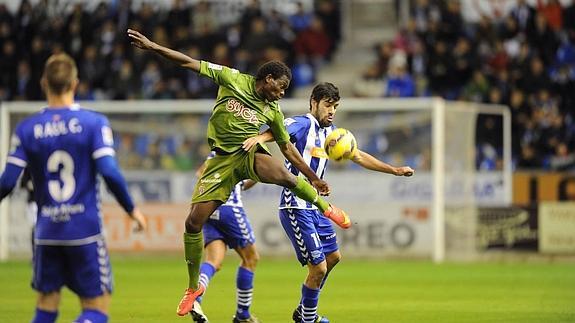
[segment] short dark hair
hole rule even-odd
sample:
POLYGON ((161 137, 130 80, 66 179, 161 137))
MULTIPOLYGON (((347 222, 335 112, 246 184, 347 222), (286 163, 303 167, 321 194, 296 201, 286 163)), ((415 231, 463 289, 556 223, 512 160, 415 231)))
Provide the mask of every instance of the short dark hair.
POLYGON ((322 99, 326 99, 330 102, 336 102, 340 100, 339 89, 333 84, 328 82, 324 82, 316 85, 313 89, 309 100, 313 100, 319 103, 322 99))
POLYGON ((286 76, 290 81, 292 77, 291 69, 287 65, 280 61, 269 61, 258 68, 256 75, 256 80, 263 80, 268 75, 270 75, 276 80, 282 77, 282 76, 286 76))

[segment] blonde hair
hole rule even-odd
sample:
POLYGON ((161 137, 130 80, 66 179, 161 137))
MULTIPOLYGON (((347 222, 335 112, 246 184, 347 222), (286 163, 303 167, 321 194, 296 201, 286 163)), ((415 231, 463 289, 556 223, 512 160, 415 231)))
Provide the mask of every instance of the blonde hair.
POLYGON ((75 62, 69 55, 61 53, 62 54, 55 54, 49 57, 45 65, 43 75, 44 83, 45 81, 46 90, 53 94, 62 94, 72 89, 72 87, 78 76, 78 70, 75 62))

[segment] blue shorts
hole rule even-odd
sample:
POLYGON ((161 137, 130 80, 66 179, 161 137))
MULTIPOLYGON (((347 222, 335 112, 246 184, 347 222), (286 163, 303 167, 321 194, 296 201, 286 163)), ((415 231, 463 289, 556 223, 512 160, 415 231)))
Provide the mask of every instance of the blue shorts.
POLYGON ((284 230, 291 241, 298 259, 302 265, 311 264, 316 265, 325 260, 325 256, 338 250, 336 233, 329 219, 324 216, 317 210, 287 208, 279 210, 279 217, 284 230))
POLYGON ((83 298, 91 298, 103 295, 104 291, 111 293, 113 285, 113 280, 108 252, 103 239, 86 245, 76 246, 56 246, 38 245, 34 246, 33 263, 34 267, 32 281, 32 288, 42 293, 48 293, 61 290, 62 286, 66 286, 76 294, 83 298))
POLYGON ((235 249, 236 247, 242 248, 255 243, 255 238, 253 230, 244 209, 245 208, 222 205, 213 213, 203 227, 204 245, 207 245, 211 242, 217 240, 223 240, 229 248, 235 249))

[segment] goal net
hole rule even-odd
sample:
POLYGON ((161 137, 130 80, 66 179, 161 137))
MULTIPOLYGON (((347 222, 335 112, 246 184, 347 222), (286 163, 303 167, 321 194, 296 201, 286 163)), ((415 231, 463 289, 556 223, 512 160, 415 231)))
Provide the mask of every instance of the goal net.
MULTIPOLYGON (((417 171, 413 177, 399 177, 365 170, 353 163, 331 163, 325 177, 333 194, 327 199, 348 212, 354 224, 350 230, 338 231, 338 244, 346 256, 420 258, 428 258, 436 261, 473 259, 479 251, 476 246, 478 217, 477 210, 479 206, 507 206, 511 204, 510 115, 505 107, 423 98, 419 99, 342 99, 334 123, 353 132, 361 149, 394 166, 409 165, 417 171)), ((112 250, 130 251, 134 250, 180 251, 183 226, 195 180, 194 172, 209 151, 205 137, 207 122, 214 100, 158 101, 86 102, 81 106, 105 113, 112 123, 118 159, 125 173, 130 192, 151 223, 149 231, 144 235, 132 234, 128 220, 104 188, 103 219, 109 246, 112 250)), ((292 256, 291 245, 283 232, 277 216, 280 188, 261 184, 243 193, 245 206, 255 232, 261 254, 292 256)), ((0 206, 0 259, 30 255, 31 222, 26 216, 26 192, 18 188, 10 198, 5 199, 0 206)), ((11 134, 17 122, 43 107, 39 102, 2 102, 0 118, 0 167, 4 168, 11 134)), ((309 100, 294 99, 280 102, 286 117, 309 112, 309 100)), ((282 158, 274 143, 270 144, 275 157, 282 158)))

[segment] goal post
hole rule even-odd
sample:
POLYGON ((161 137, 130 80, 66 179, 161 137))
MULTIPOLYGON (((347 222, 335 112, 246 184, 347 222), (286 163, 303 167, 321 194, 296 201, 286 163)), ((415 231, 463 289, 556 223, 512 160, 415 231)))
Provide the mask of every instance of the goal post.
MULTIPOLYGON (((402 178, 366 171, 351 163, 343 164, 333 163, 325 176, 332 189, 332 195, 328 199, 349 212, 356 224, 349 230, 337 232, 342 251, 354 256, 427 258, 437 262, 453 259, 469 258, 476 252, 475 241, 478 206, 510 206, 512 197, 511 136, 511 118, 508 109, 503 106, 447 101, 440 98, 388 99, 369 99, 343 98, 340 103, 335 124, 351 130, 357 139, 359 148, 395 166, 410 165, 416 169, 415 177, 402 178), (487 172, 478 172, 475 161, 476 139, 475 135, 476 121, 478 115, 493 115, 502 120, 503 132, 499 138, 502 149, 502 168, 487 172), (486 196, 481 194, 484 183, 498 183, 497 187, 486 196)), ((176 138, 179 143, 184 138, 193 144, 190 149, 197 163, 206 152, 205 130, 214 100, 144 101, 106 101, 82 102, 81 106, 107 114, 116 136, 129 135, 133 137, 176 138)), ((186 205, 193 186, 193 171, 167 170, 145 170, 124 167, 124 171, 132 193, 139 204, 158 201, 173 206, 186 205)), ((276 215, 279 189, 266 185, 258 185, 244 194, 246 207, 262 254, 292 255, 289 241, 284 239, 276 215)), ((28 252, 20 235, 27 231, 21 213, 23 202, 17 198, 6 198, 0 205, 0 260, 28 252)), ((0 108, 0 168, 4 167, 9 150, 10 138, 16 124, 26 116, 43 108, 43 102, 2 102, 0 108)), ((283 99, 280 104, 286 117, 309 112, 309 101, 304 99, 283 99)), ((274 145, 270 145, 276 158, 282 158, 274 145)), ((106 202, 113 202, 108 193, 102 192, 106 202)), ((126 146, 119 146, 117 155, 122 155, 126 146)), ((153 232, 150 237, 160 236, 166 232, 153 232)), ((115 240, 108 243, 114 251, 115 240)), ((179 239, 173 248, 180 248, 179 239)))
MULTIPOLYGON (((10 127, 9 116, 10 118, 9 108, 4 106, 4 104, 0 103, 0 169, 3 169, 6 164, 7 157, 9 149, 10 127)), ((0 202, 0 261, 4 261, 8 259, 9 255, 9 199, 5 198, 4 201, 0 202)))

